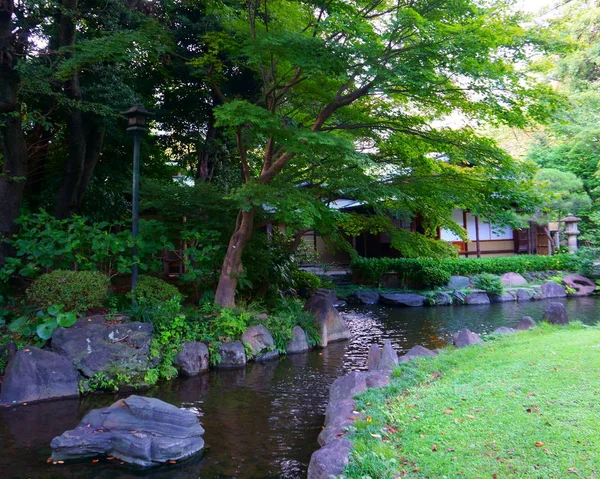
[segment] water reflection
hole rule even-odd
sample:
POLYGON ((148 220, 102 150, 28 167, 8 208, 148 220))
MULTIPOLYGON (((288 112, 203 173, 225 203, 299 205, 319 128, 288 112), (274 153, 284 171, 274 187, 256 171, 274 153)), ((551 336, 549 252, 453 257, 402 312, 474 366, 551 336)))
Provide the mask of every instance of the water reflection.
MULTIPOLYGON (((129 467, 114 461, 102 460, 92 465, 91 460, 61 465, 46 464, 50 452, 49 443, 53 437, 76 426, 82 416, 92 408, 103 407, 115 401, 118 396, 105 394, 77 400, 68 400, 0 409, 0 478, 134 478, 143 477, 157 479, 220 478, 304 478, 310 456, 317 447, 316 439, 321 429, 329 386, 334 379, 348 371, 364 369, 369 346, 389 338, 401 353, 418 343, 435 349, 446 345, 452 332, 466 327, 480 333, 490 332, 500 326, 515 326, 524 314, 540 320, 548 302, 540 302, 495 304, 487 306, 424 308, 395 308, 373 307, 345 310, 344 315, 353 335, 352 341, 332 344, 327 349, 281 358, 267 363, 253 364, 243 369, 213 371, 193 378, 183 378, 162 384, 146 394, 197 412, 205 430, 206 454, 181 463, 150 470, 129 467)), ((598 319, 598 302, 593 298, 565 301, 570 317, 593 325, 598 319)))

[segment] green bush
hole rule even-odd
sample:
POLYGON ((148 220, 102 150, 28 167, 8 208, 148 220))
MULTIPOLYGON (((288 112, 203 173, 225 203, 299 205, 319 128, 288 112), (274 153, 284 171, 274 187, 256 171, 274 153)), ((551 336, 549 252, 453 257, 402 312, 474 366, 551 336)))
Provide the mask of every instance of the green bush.
POLYGON ((480 273, 482 274, 475 275, 472 279, 472 283, 474 288, 484 290, 488 293, 493 294, 502 294, 504 291, 504 289, 500 276, 488 273, 480 273))
POLYGON ((583 275, 587 277, 594 278, 600 277, 600 267, 596 264, 600 259, 600 249, 592 247, 582 247, 577 251, 576 256, 579 261, 579 266, 578 271, 583 275))
POLYGON ((321 278, 316 275, 306 271, 298 269, 299 270, 294 271, 292 275, 293 287, 298 289, 302 288, 306 288, 311 291, 315 290, 321 287, 321 278))
POLYGON ((141 276, 137 284, 133 294, 136 299, 143 298, 150 301, 162 302, 167 301, 177 296, 181 296, 179 290, 174 286, 158 278, 150 276, 141 276))
POLYGON ((423 265, 417 273, 417 275, 423 287, 428 288, 435 288, 444 286, 448 284, 451 278, 450 273, 439 267, 430 265, 423 265))
POLYGON ((89 309, 103 306, 108 299, 109 289, 108 291, 109 280, 104 274, 94 271, 78 271, 56 270, 41 276, 27 289, 26 294, 29 301, 43 308, 48 308, 53 305, 59 305, 69 312, 83 313, 89 309))
POLYGON ((404 284, 419 283, 424 287, 442 286, 442 274, 434 270, 444 271, 448 275, 461 275, 470 276, 485 273, 499 275, 509 272, 523 273, 535 271, 576 271, 580 268, 581 260, 577 255, 562 254, 549 256, 528 255, 488 258, 463 258, 459 259, 449 258, 436 259, 426 258, 357 258, 352 261, 351 266, 353 272, 362 282, 381 285, 385 274, 395 273, 404 284))

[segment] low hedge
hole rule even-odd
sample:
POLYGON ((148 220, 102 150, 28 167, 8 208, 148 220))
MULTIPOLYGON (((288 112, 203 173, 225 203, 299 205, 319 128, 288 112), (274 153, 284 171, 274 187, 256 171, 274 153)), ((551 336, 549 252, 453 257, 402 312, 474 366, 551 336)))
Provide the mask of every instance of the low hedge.
POLYGON ((109 278, 99 271, 85 271, 55 270, 41 276, 32 283, 26 292, 27 297, 30 302, 40 307, 47 308, 53 305, 59 305, 63 307, 65 312, 83 313, 90 309, 103 306, 109 298, 109 278))
POLYGON ((499 275, 509 272, 523 273, 527 272, 555 270, 568 271, 577 271, 581 265, 578 255, 562 254, 549 256, 527 255, 487 258, 450 258, 442 259, 420 258, 359 258, 352 261, 351 269, 363 282, 373 284, 381 284, 384 276, 388 274, 397 274, 402 283, 413 286, 430 287, 443 286, 442 281, 452 275, 470 276, 484 273, 499 275))

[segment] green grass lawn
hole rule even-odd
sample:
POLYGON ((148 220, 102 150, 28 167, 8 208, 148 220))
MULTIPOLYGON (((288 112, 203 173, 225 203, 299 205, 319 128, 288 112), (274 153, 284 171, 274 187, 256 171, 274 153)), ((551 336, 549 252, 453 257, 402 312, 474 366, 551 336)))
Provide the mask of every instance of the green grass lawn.
POLYGON ((367 419, 355 422, 353 455, 344 477, 361 478, 499 478, 512 477, 541 478, 600 478, 600 328, 573 324, 566 327, 541 326, 533 330, 488 341, 484 344, 459 350, 449 350, 432 359, 421 359, 403 366, 396 371, 389 387, 365 392, 357 398, 357 408, 367 414, 367 419))

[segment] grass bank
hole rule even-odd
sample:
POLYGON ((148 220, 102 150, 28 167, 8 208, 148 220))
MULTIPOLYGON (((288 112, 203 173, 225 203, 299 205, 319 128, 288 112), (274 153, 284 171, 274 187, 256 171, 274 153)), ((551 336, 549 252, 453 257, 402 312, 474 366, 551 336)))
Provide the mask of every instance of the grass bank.
POLYGON ((344 476, 350 478, 496 478, 513 477, 533 478, 600 477, 600 328, 572 324, 566 327, 541 326, 533 330, 492 340, 482 345, 442 353, 436 358, 420 360, 404 365, 396 371, 388 388, 367 391, 358 397, 357 408, 365 413, 368 419, 355 422, 354 451, 344 476))

